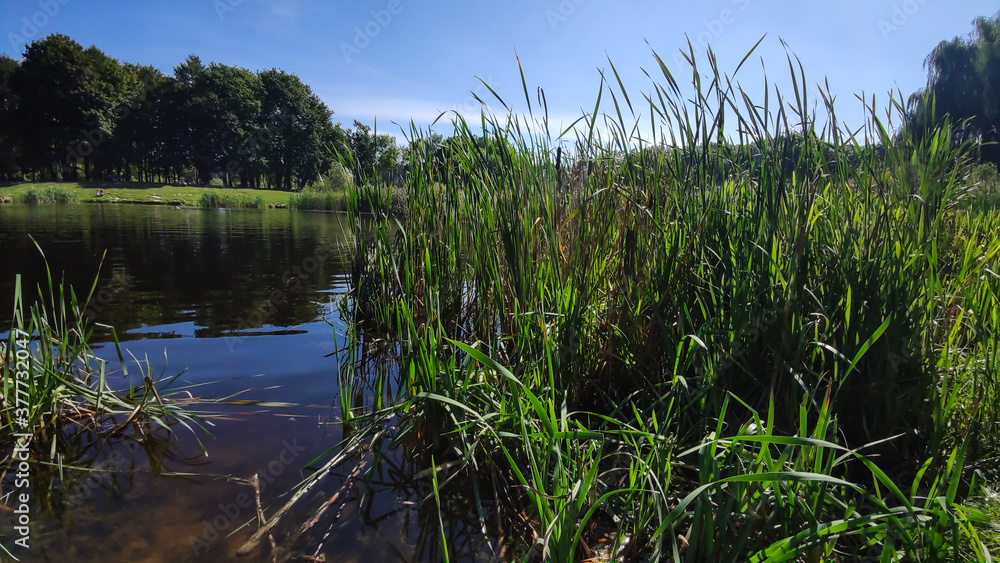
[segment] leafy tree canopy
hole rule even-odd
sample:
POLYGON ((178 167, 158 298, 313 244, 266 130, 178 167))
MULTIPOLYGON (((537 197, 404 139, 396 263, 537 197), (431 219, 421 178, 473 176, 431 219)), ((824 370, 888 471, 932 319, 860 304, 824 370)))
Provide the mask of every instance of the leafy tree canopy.
POLYGON ((218 63, 205 64, 193 54, 167 75, 153 67, 119 62, 96 47, 85 48, 65 35, 52 35, 27 45, 21 61, 0 55, 0 178, 12 179, 29 175, 40 179, 120 177, 124 179, 209 182, 217 178, 227 185, 295 190, 318 180, 349 145, 346 133, 331 121, 332 111, 297 76, 278 70, 254 71, 218 63))
POLYGON ((996 164, 1000 163, 1000 148, 996 144, 1000 139, 1000 12, 991 18, 981 17, 974 21, 974 30, 970 35, 941 42, 926 59, 925 65, 929 73, 927 87, 911 97, 911 121, 920 127, 931 127, 942 124, 946 116, 950 116, 952 123, 959 124, 956 132, 962 140, 980 140, 984 143, 981 149, 982 160, 996 164))

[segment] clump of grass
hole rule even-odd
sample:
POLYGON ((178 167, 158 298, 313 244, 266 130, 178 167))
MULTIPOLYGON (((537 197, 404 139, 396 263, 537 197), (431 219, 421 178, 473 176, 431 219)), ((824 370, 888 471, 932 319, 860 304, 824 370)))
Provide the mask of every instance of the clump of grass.
POLYGON ((200 200, 200 206, 203 208, 244 208, 261 209, 269 207, 266 201, 260 194, 236 194, 219 192, 212 190, 207 190, 202 193, 200 200))
MULTIPOLYGON (((12 458, 15 444, 31 452, 30 460, 41 468, 32 473, 33 478, 47 475, 52 479, 64 479, 63 475, 41 470, 47 463, 70 469, 81 439, 91 445, 115 439, 130 439, 146 446, 162 441, 158 434, 177 425, 193 430, 201 427, 201 419, 186 407, 192 400, 190 394, 182 390, 170 391, 178 376, 164 378, 153 376, 148 360, 139 363, 140 373, 129 376, 127 387, 113 385, 107 369, 109 359, 98 357, 91 349, 90 342, 95 325, 83 315, 97 283, 81 301, 72 288, 53 281, 48 269, 46 287, 38 287, 38 298, 26 310, 27 296, 17 276, 14 300, 14 318, 5 342, 0 343, 0 379, 3 385, 0 400, 0 464, 6 465, 12 458)), ((117 359, 125 371, 125 359, 112 327, 103 326, 112 333, 117 359)), ((33 481, 36 493, 53 484, 33 481)))
MULTIPOLYGON (((0 417, 4 422, 2 440, 4 447, 9 446, 14 419, 19 417, 36 437, 54 438, 71 423, 95 430, 108 429, 107 419, 120 419, 119 432, 128 425, 140 422, 154 422, 166 427, 171 420, 186 426, 197 425, 197 418, 179 404, 168 401, 167 388, 177 377, 154 380, 146 369, 138 383, 123 390, 113 388, 107 378, 107 360, 96 356, 90 348, 90 340, 96 325, 87 319, 84 314, 97 282, 81 302, 73 289, 55 281, 47 269, 47 287, 38 287, 38 297, 25 314, 25 295, 18 275, 16 279, 14 320, 3 348, 3 394, 0 398, 0 417), (25 417, 14 415, 19 403, 26 404, 25 417), (15 373, 25 376, 27 385, 17 385, 15 373), (27 396, 17 394, 27 389, 27 396)), ((112 327, 99 325, 111 332, 118 361, 125 370, 125 359, 112 327)))
MULTIPOLYGON (((619 81, 603 82, 595 108, 558 137, 550 132, 544 108, 525 98, 530 116, 483 116, 476 128, 456 117, 447 163, 412 156, 402 212, 390 217, 383 186, 360 186, 348 201, 358 218, 351 290, 341 304, 351 344, 342 370, 341 409, 355 430, 340 453, 364 447, 358 440, 391 432, 418 462, 459 465, 462 478, 441 481, 465 487, 476 498, 493 490, 497 516, 477 508, 481 530, 501 528, 515 554, 560 561, 589 559, 597 542, 608 540, 607 557, 622 560, 774 561, 827 559, 946 560, 987 554, 989 514, 962 502, 982 485, 972 470, 997 454, 1000 395, 997 384, 1000 331, 1000 216, 959 212, 971 147, 955 142, 948 125, 928 135, 891 127, 876 106, 865 107, 867 126, 855 132, 839 130, 830 91, 820 89, 818 111, 801 70, 789 59, 793 96, 774 91, 759 105, 712 62, 708 80, 690 52, 692 84, 684 87, 654 53, 659 79, 639 98, 619 81), (394 369, 366 370, 368 349, 385 349, 394 369), (600 112, 609 98, 615 111, 600 112)), ((413 129, 416 144, 431 132, 413 129)))
POLYGON ((354 186, 353 179, 350 173, 339 163, 334 163, 327 175, 314 184, 307 187, 300 193, 291 195, 288 208, 300 210, 342 211, 347 211, 347 194, 354 186))
POLYGON ((347 211, 346 193, 338 193, 326 191, 313 191, 307 190, 300 193, 290 195, 289 208, 296 210, 347 211))
POLYGON ((20 199, 21 203, 30 204, 53 204, 78 203, 78 194, 74 190, 57 187, 38 188, 32 187, 21 195, 20 199))

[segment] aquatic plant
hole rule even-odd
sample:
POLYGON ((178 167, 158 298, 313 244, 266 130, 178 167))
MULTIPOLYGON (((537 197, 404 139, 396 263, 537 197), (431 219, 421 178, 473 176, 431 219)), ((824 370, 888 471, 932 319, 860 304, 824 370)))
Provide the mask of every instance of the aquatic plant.
POLYGON ((23 461, 22 452, 26 452, 30 465, 36 468, 33 477, 48 474, 49 482, 32 481, 34 493, 38 495, 66 476, 78 456, 76 444, 83 435, 90 446, 110 439, 132 439, 150 452, 161 449, 162 432, 170 433, 177 425, 192 431, 204 431, 203 418, 189 407, 194 398, 187 390, 173 388, 180 374, 170 377, 154 376, 149 360, 132 358, 139 369, 139 374, 128 375, 124 355, 112 327, 100 325, 112 335, 116 358, 100 358, 90 346, 96 324, 84 315, 97 284, 97 279, 88 293, 79 296, 72 287, 55 282, 46 262, 46 278, 32 303, 17 276, 14 300, 14 317, 4 342, 0 344, 0 379, 3 383, 0 404, 0 465, 7 466, 16 456, 23 461), (116 360, 121 365, 123 379, 109 377, 108 362, 116 360), (49 465, 60 469, 55 475, 37 468, 49 465))
MULTIPOLYGON (((884 560, 989 558, 990 516, 964 500, 998 477, 983 470, 997 454, 1000 265, 999 216, 987 210, 960 211, 969 163, 967 145, 956 145, 947 128, 920 137, 891 123, 908 109, 892 98, 888 121, 874 101, 865 101, 866 126, 857 131, 841 130, 829 87, 819 89, 817 106, 800 65, 789 56, 791 95, 769 88, 761 105, 740 87, 733 75, 722 74, 710 53, 707 72, 689 51, 691 85, 683 87, 655 52, 655 80, 641 98, 627 92, 613 64, 602 78, 595 108, 565 130, 552 133, 542 90, 534 104, 523 81, 527 114, 487 115, 474 125, 456 115, 447 166, 411 153, 405 212, 361 219, 361 202, 384 196, 378 186, 359 186, 348 200, 358 218, 351 290, 342 303, 349 341, 341 385, 341 413, 354 430, 329 463, 346 464, 367 439, 388 437, 435 473, 435 503, 445 487, 461 487, 475 498, 482 533, 492 529, 509 554, 566 562, 601 556, 621 560, 775 561, 867 558, 884 560), (353 350, 383 349, 393 368, 373 371, 353 350)), ((431 134, 413 127, 409 137, 417 142, 431 134)))
POLYGON ((201 208, 244 208, 263 209, 269 207, 267 202, 260 194, 236 194, 206 190, 201 194, 200 201, 201 208))
POLYGON ((74 190, 58 187, 53 187, 39 188, 31 187, 19 198, 21 203, 30 204, 48 204, 57 203, 61 204, 78 202, 78 195, 74 190))
POLYGON ((319 191, 307 190, 300 193, 292 194, 290 198, 289 205, 289 209, 302 210, 341 211, 346 211, 346 194, 326 191, 319 191))

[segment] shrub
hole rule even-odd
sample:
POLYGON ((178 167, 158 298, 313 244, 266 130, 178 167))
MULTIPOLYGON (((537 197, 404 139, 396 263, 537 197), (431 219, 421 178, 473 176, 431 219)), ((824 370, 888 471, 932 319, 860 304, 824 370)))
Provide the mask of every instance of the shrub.
POLYGON ((79 199, 76 191, 70 189, 58 187, 50 187, 40 188, 32 187, 20 197, 22 203, 31 204, 48 204, 57 203, 61 204, 72 203, 77 203, 79 199))
POLYGON ((309 187, 306 191, 333 192, 344 192, 353 187, 353 182, 352 175, 339 163, 334 163, 326 176, 322 178, 316 183, 309 187))
POLYGON ((258 209, 267 207, 267 204, 262 195, 256 194, 239 194, 220 192, 212 190, 207 190, 201 194, 200 206, 204 208, 253 208, 258 209))
POLYGON ((354 186, 352 176, 340 163, 334 163, 327 175, 298 194, 293 194, 290 199, 289 204, 290 209, 304 210, 347 211, 347 202, 346 195, 354 186))
POLYGON ((331 191, 317 191, 307 190, 301 193, 292 195, 289 202, 290 209, 303 210, 342 211, 347 210, 345 193, 335 193, 331 191))

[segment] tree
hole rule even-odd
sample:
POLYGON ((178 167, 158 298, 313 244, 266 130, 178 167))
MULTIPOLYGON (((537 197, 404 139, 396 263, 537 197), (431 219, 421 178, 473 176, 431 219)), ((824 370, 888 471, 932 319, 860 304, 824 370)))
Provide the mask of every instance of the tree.
POLYGON ((135 166, 135 176, 141 181, 153 182, 154 172, 157 168, 166 169, 170 167, 165 158, 168 148, 166 130, 163 118, 163 111, 169 107, 167 95, 174 86, 174 81, 155 67, 130 65, 125 65, 135 78, 137 88, 126 104, 118 108, 119 120, 112 141, 113 151, 120 157, 123 168, 118 172, 124 177, 132 178, 132 167, 135 166))
POLYGON ((379 135, 373 133, 370 127, 355 120, 353 129, 348 131, 348 143, 354 162, 356 180, 360 183, 368 183, 377 178, 384 182, 390 182, 398 175, 401 158, 401 152, 392 135, 383 134, 379 135))
POLYGON ((943 41, 934 49, 925 62, 929 74, 927 87, 911 97, 910 123, 920 129, 940 126, 949 115, 959 141, 980 140, 984 143, 981 149, 981 159, 996 164, 1000 163, 1000 148, 996 144, 1000 139, 1000 12, 992 18, 981 17, 974 21, 975 30, 969 37, 957 37, 949 41, 943 41))
POLYGON ((122 168, 124 158, 113 139, 122 116, 126 114, 136 104, 141 93, 141 86, 137 70, 133 65, 122 65, 118 61, 92 46, 85 51, 94 75, 94 81, 88 86, 95 104, 85 110, 85 119, 87 123, 85 134, 91 155, 82 157, 85 175, 88 181, 96 177, 102 179, 113 170, 122 168))
POLYGON ((96 142, 87 136, 94 115, 105 110, 94 86, 97 79, 91 60, 80 45, 65 35, 51 35, 27 45, 22 62, 12 81, 13 90, 20 100, 16 111, 20 137, 24 147, 23 162, 26 168, 33 171, 51 169, 52 173, 76 177, 76 162, 90 155, 96 142))
POLYGON ((6 55, 0 55, 0 178, 11 180, 19 176, 18 157, 17 152, 19 139, 15 115, 18 99, 14 93, 11 82, 20 67, 19 63, 6 55))
POLYGON ((333 151, 329 145, 337 142, 338 134, 331 121, 332 111, 297 76, 273 69, 259 73, 264 93, 260 134, 255 140, 253 153, 260 155, 270 177, 278 189, 290 190, 295 187, 300 189, 306 185, 314 182, 329 169, 334 159, 333 151))
POLYGON ((168 176, 179 173, 184 167, 194 167, 201 183, 208 183, 210 176, 207 163, 202 163, 202 169, 196 167, 195 141, 199 132, 197 122, 201 105, 193 97, 195 82, 205 69, 199 57, 191 55, 182 63, 175 67, 172 79, 161 85, 156 93, 156 122, 157 135, 161 150, 156 156, 155 166, 168 176))
POLYGON ((261 113, 262 85, 258 76, 246 69, 213 63, 195 74, 189 89, 191 96, 184 116, 188 121, 193 160, 203 183, 207 183, 213 173, 221 176, 228 187, 250 163, 240 151, 252 142, 256 135, 261 113))

